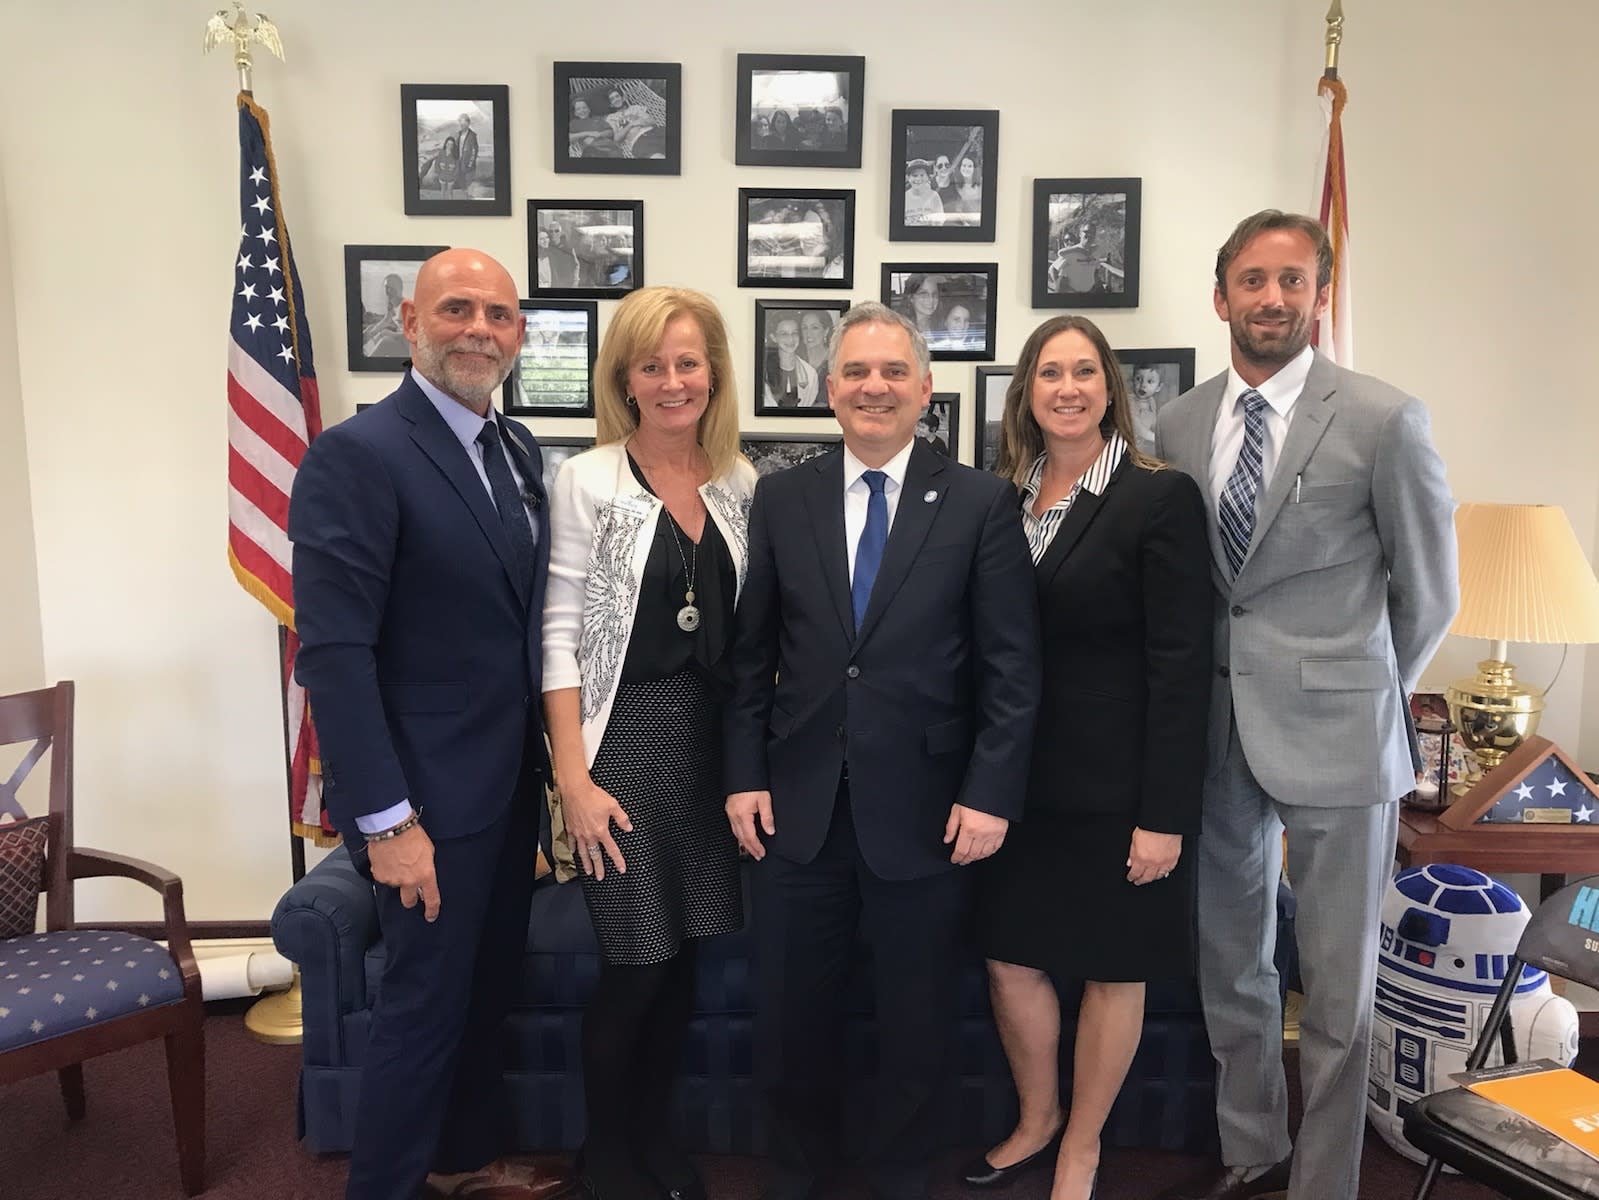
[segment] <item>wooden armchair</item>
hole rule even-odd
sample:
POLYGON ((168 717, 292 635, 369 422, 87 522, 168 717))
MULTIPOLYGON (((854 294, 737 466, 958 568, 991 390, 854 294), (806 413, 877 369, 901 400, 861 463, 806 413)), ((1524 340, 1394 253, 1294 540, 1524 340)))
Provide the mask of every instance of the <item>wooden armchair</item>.
POLYGON ((63 681, 51 688, 0 697, 0 745, 34 743, 9 780, 0 780, 0 844, 20 829, 5 817, 23 818, 17 790, 49 749, 49 808, 41 888, 46 894, 46 931, 0 939, 0 1087, 39 1073, 57 1071, 69 1120, 85 1117, 84 1060, 155 1038, 164 1038, 182 1185, 191 1197, 204 1189, 205 1071, 201 985, 184 915, 181 879, 160 867, 133 858, 73 846, 73 682, 63 681), (75 880, 115 875, 140 881, 163 895, 167 946, 129 934, 78 928, 73 915, 75 880))

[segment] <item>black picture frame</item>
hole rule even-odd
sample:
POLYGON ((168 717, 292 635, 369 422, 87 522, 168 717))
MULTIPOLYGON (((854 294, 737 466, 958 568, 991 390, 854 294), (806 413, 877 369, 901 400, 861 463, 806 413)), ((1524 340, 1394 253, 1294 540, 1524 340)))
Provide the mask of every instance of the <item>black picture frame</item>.
POLYGON ((759 475, 773 474, 798 465, 830 450, 842 442, 842 434, 766 433, 743 432, 741 436, 741 452, 749 459, 759 475))
POLYGON ((569 435, 540 433, 526 418, 521 418, 521 423, 535 436, 540 448, 543 468, 542 482, 546 496, 551 495, 556 474, 563 463, 576 454, 592 448, 596 442, 593 435, 569 435))
POLYGON ((955 242, 995 242, 1000 117, 998 110, 898 109, 892 111, 888 187, 890 198, 889 237, 890 241, 955 242), (911 205, 911 181, 918 167, 923 168, 927 192, 937 203, 938 213, 911 205), (964 161, 973 159, 972 182, 963 182, 964 161), (974 201, 969 193, 974 183, 978 191, 976 212, 969 207, 974 201), (937 181, 941 175, 946 181, 941 187, 937 181))
POLYGON ((996 468, 1000 445, 1000 428, 1002 423, 1006 393, 1015 375, 1016 365, 985 365, 977 367, 974 393, 973 426, 974 430, 972 466, 992 472, 996 468))
POLYGON ((734 115, 734 160, 737 165, 860 168, 864 123, 864 57, 742 53, 737 56, 736 105, 734 115), (772 130, 781 115, 787 128, 781 138, 772 130), (763 116, 768 123, 764 133, 758 125, 763 116), (834 75, 832 82, 818 77, 834 75))
POLYGON ((915 437, 928 444, 937 452, 955 461, 959 461, 959 430, 961 399, 959 392, 935 392, 931 394, 929 404, 923 409, 915 430, 915 437))
POLYGON ((1121 349, 1116 351, 1127 388, 1129 411, 1138 447, 1147 454, 1154 455, 1154 426, 1159 410, 1195 385, 1195 348, 1183 348, 1121 349), (1159 382, 1152 392, 1148 386, 1152 377, 1159 382))
POLYGON ((509 112, 509 89, 507 85, 401 84, 401 115, 404 211, 407 215, 506 216, 511 214, 509 112), (445 151, 453 139, 456 153, 455 180, 445 184, 445 151), (449 132, 449 122, 467 121, 455 133, 449 132), (445 187, 465 193, 458 196, 445 196, 445 187), (470 161, 465 150, 470 138, 470 161), (428 194, 437 188, 438 196, 428 194))
POLYGON ((598 304, 593 301, 542 299, 521 299, 519 307, 527 323, 517 361, 502 387, 502 408, 505 413, 521 416, 567 416, 590 417, 594 415, 593 376, 598 344, 598 304))
POLYGON ((756 416, 832 417, 827 390, 826 346, 832 330, 851 304, 848 299, 790 298, 755 300, 753 396, 753 410, 756 416), (795 322, 796 368, 783 373, 778 340, 781 324, 791 318, 795 322), (815 361, 817 322, 806 322, 814 314, 824 318, 821 327, 821 366, 815 361), (773 391, 774 379, 791 378, 793 389, 780 394, 773 391), (794 396, 793 402, 785 403, 781 397, 794 396))
POLYGON ((681 174, 681 63, 597 62, 555 62, 553 82, 553 170, 558 174, 574 173, 677 176, 681 174), (582 118, 574 109, 580 101, 589 110, 582 118), (608 105, 602 116, 597 104, 608 105))
POLYGON ((831 189, 766 187, 738 189, 738 286, 825 289, 851 289, 854 285, 854 257, 856 193, 853 189, 831 189), (761 253, 752 257, 752 235, 761 253))
POLYGON ((904 315, 922 330, 934 361, 981 361, 995 357, 995 310, 997 303, 998 263, 893 262, 881 264, 881 302, 904 315), (934 307, 924 321, 913 295, 927 295, 929 277, 932 281, 934 307), (958 319, 962 325, 952 329, 949 323, 958 319), (958 310, 965 310, 964 318, 956 316, 958 310))
POLYGON ((1082 309, 1138 307, 1141 216, 1141 178, 1040 178, 1033 183, 1032 307, 1082 309))
POLYGON ((352 244, 344 246, 347 353, 350 372, 394 372, 406 369, 412 352, 400 323, 399 304, 413 293, 417 273, 425 260, 450 247, 438 246, 352 244), (393 289, 392 278, 401 282, 397 291, 393 289))
POLYGON ((528 245, 528 296, 538 298, 590 300, 617 299, 644 285, 644 204, 642 200, 593 200, 535 199, 527 201, 528 245), (559 235, 560 241, 549 248, 551 283, 540 285, 540 230, 559 235), (615 283, 596 284, 602 278, 615 279, 615 283), (596 243, 601 236, 607 241, 603 248, 596 243), (625 214, 627 229, 617 219, 625 214))

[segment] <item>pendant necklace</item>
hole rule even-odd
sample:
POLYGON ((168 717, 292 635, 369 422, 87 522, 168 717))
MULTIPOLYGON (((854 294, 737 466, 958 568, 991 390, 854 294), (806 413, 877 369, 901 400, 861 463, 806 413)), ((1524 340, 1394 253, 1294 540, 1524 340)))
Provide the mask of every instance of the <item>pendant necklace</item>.
POLYGON ((663 513, 667 518, 672 536, 685 570, 686 586, 683 607, 677 612, 676 621, 681 630, 691 633, 698 629, 701 619, 700 609, 695 605, 695 583, 697 560, 697 544, 690 541, 691 551, 688 555, 684 553, 676 522, 663 503, 663 513))

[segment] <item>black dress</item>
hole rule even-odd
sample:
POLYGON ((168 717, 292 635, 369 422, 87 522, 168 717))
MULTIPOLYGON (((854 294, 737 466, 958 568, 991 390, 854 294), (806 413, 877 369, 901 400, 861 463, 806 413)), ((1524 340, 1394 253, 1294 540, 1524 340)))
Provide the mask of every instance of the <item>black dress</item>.
MULTIPOLYGON (((709 514, 697 548, 662 508, 645 568, 628 651, 604 734, 590 770, 592 781, 615 797, 632 822, 632 832, 612 831, 628 868, 624 874, 608 868, 603 880, 582 875, 585 899, 605 959, 615 964, 663 963, 676 955, 684 940, 735 931, 744 923, 736 843, 723 809, 721 708, 727 692, 726 652, 731 639, 736 575, 730 552, 709 514), (695 601, 702 617, 692 633, 679 628, 678 615, 685 603, 689 562, 693 566, 695 601)), ((635 476, 648 487, 630 456, 635 476)))

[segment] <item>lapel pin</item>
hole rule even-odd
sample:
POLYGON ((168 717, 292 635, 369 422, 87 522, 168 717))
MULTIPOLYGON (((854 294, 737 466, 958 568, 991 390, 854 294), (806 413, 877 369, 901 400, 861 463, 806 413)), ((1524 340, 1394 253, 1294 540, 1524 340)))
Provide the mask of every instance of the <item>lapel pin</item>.
POLYGON ((923 498, 925 503, 933 503, 937 498, 938 493, 934 490, 930 490, 925 493, 923 498))

